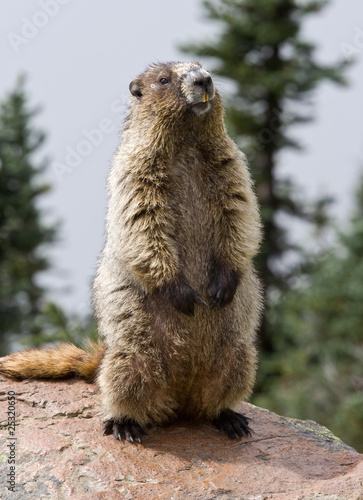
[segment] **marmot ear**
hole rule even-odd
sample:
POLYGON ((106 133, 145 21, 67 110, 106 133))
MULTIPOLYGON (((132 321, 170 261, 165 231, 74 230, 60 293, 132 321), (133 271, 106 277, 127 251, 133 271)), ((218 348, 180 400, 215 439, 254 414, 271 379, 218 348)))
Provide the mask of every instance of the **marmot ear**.
POLYGON ((139 100, 142 96, 142 83, 140 79, 136 79, 130 82, 129 89, 132 95, 138 98, 139 100))

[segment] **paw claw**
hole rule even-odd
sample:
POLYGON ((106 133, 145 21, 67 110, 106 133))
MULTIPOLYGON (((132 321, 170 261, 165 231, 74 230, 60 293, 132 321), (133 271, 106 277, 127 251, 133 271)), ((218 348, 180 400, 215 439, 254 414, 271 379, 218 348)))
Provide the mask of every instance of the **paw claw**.
POLYGON ((199 293, 192 288, 187 281, 185 277, 181 275, 176 281, 163 286, 160 290, 161 295, 170 301, 170 302, 176 309, 184 314, 189 316, 193 316, 194 312, 195 304, 203 305, 208 306, 199 294, 199 293))
POLYGON ((231 303, 235 294, 238 285, 240 280, 240 276, 238 272, 230 269, 225 265, 215 263, 213 267, 213 275, 208 290, 208 296, 212 301, 209 308, 213 309, 217 307, 221 309, 231 303))
POLYGON ((212 420, 212 423, 220 430, 227 434, 228 437, 232 439, 237 439, 242 437, 246 438, 252 436, 252 430, 248 425, 249 421, 244 415, 233 411, 234 410, 227 409, 222 411, 218 417, 212 420))
POLYGON ((103 430, 103 435, 109 435, 113 433, 113 422, 112 420, 108 420, 107 422, 106 420, 103 430))
POLYGON ((138 442, 136 443, 141 443, 142 437, 145 433, 144 429, 134 420, 129 418, 124 418, 120 423, 111 419, 106 421, 104 426, 103 433, 104 435, 108 435, 112 434, 116 440, 123 441, 123 434, 126 440, 131 443, 138 442))

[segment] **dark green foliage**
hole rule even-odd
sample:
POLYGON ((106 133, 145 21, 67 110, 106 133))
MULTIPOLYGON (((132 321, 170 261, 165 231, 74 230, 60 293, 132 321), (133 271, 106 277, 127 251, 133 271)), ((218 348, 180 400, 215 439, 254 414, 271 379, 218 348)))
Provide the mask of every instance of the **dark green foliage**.
POLYGON ((265 405, 274 410, 290 416, 313 419, 327 426, 347 443, 363 452, 363 251, 363 178, 358 190, 355 213, 347 230, 337 235, 337 244, 322 251, 309 266, 310 273, 291 290, 280 297, 274 308, 270 309, 268 319, 270 326, 279 334, 276 344, 279 348, 270 359, 266 358, 261 366, 266 383, 265 392, 255 396, 255 403, 265 405))
MULTIPOLYGON (((196 54, 202 58, 211 58, 211 69, 218 75, 232 81, 235 89, 232 97, 225 97, 229 130, 247 156, 255 180, 264 224, 265 238, 257 263, 265 285, 267 312, 270 304, 270 291, 288 289, 295 270, 293 266, 287 266, 285 257, 295 254, 301 249, 290 241, 281 216, 287 216, 321 225, 326 221, 325 208, 329 199, 306 203, 306 198, 290 179, 283 179, 277 175, 278 154, 285 148, 300 148, 298 142, 290 137, 288 132, 294 124, 307 122, 312 119, 308 100, 319 83, 325 80, 340 84, 345 83, 342 74, 346 62, 333 65, 323 65, 314 61, 314 45, 303 39, 300 32, 303 21, 308 15, 319 12, 328 2, 322 0, 303 2, 292 0, 220 0, 204 2, 207 17, 220 23, 220 35, 211 43, 185 46, 184 50, 196 54)), ((265 317, 260 331, 263 352, 273 352, 275 333, 270 327, 265 317)), ((289 262, 297 261, 290 258, 289 262)))
POLYGON ((15 90, 1 103, 0 110, 0 324, 1 340, 3 348, 10 334, 34 334, 38 332, 37 318, 40 313, 44 291, 38 284, 36 279, 39 273, 48 269, 49 264, 43 251, 43 245, 53 242, 55 238, 55 229, 44 224, 37 204, 39 197, 48 191, 49 186, 40 181, 39 176, 45 167, 34 164, 33 156, 43 142, 44 138, 43 134, 33 129, 31 121, 36 111, 28 109, 22 80, 20 80, 15 90))

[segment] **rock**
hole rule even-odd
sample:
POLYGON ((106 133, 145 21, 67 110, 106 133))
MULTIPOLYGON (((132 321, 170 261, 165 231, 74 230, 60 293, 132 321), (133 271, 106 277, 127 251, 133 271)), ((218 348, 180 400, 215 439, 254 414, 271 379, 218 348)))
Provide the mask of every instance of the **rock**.
POLYGON ((0 376, 1 422, 2 426, 0 456, 2 464, 0 497, 6 499, 37 499, 112 500, 178 499, 263 500, 267 499, 286 500, 363 500, 363 456, 331 434, 327 429, 311 421, 303 421, 286 418, 245 403, 239 409, 249 417, 254 433, 251 438, 232 441, 208 424, 192 425, 183 422, 150 430, 142 445, 117 442, 112 436, 103 437, 96 387, 76 379, 58 382, 50 381, 12 381, 0 376), (15 391, 15 409, 17 426, 13 437, 7 421, 9 391, 15 391), (14 478, 15 493, 7 489, 14 478), (14 466, 7 461, 15 460, 14 466))

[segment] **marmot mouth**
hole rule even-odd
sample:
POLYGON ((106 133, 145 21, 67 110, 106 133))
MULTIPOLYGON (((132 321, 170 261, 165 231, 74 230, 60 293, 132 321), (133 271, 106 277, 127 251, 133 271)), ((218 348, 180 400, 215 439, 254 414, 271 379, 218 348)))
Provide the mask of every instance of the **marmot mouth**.
POLYGON ((206 112, 211 106, 211 105, 210 101, 207 101, 203 102, 199 102, 192 105, 192 109, 198 114, 200 114, 206 112))

